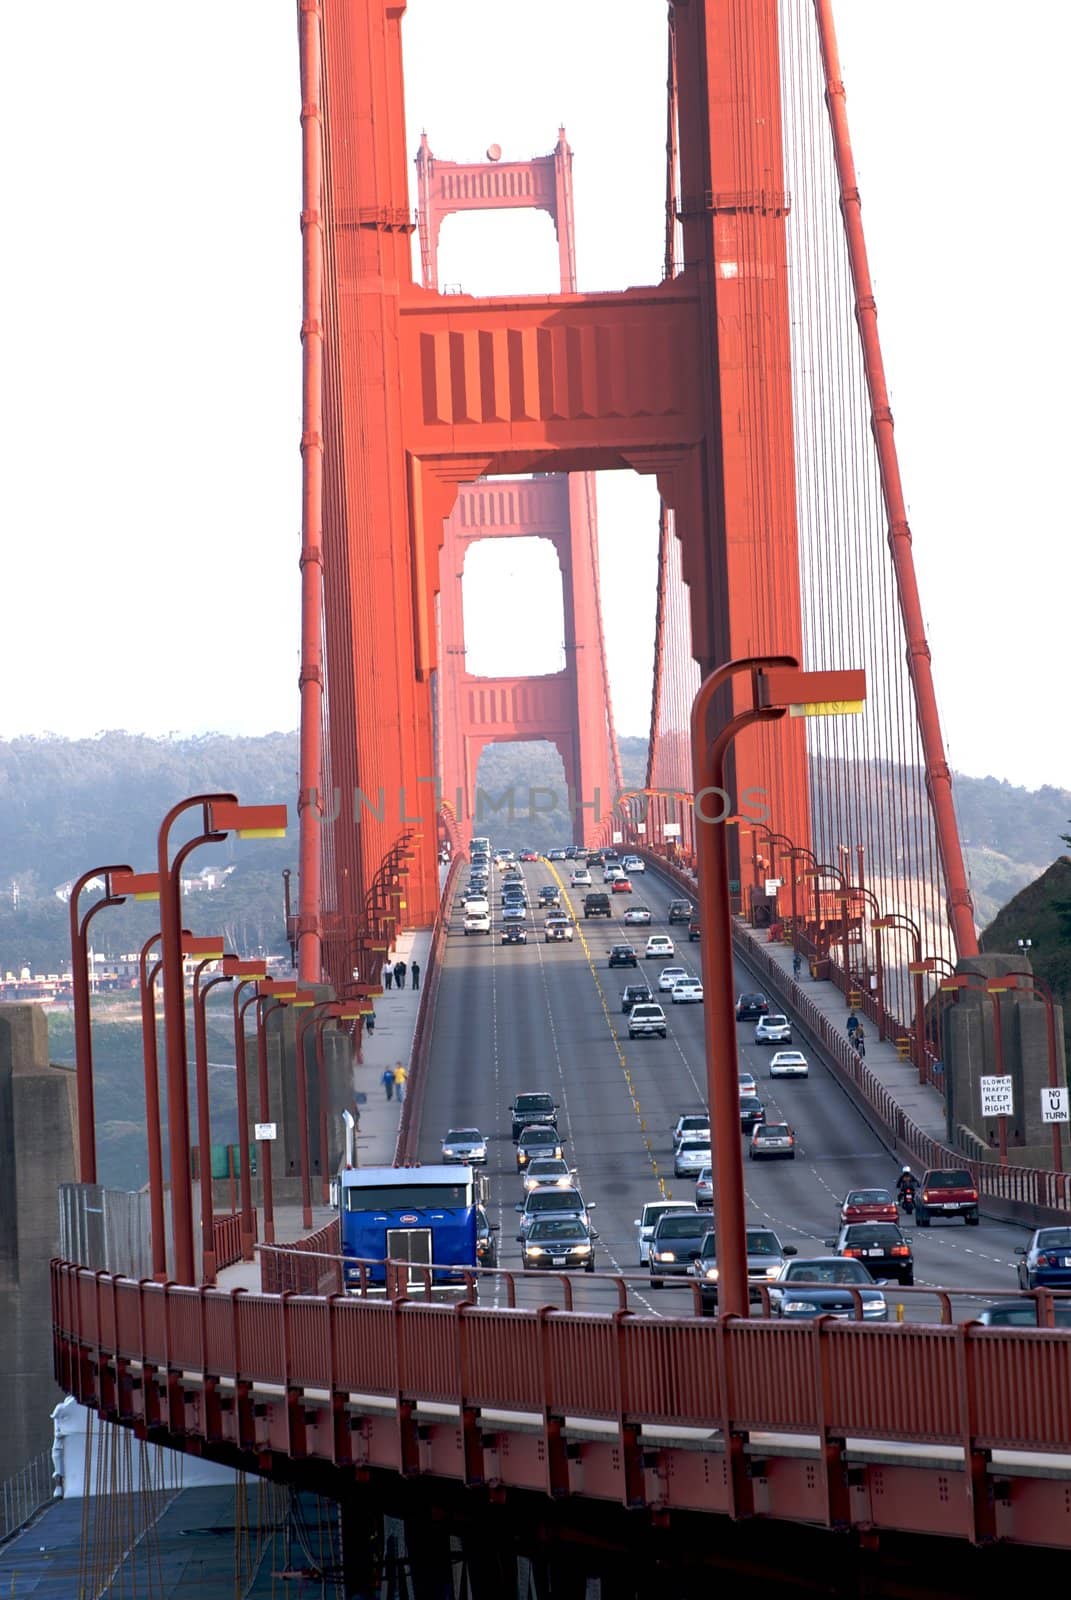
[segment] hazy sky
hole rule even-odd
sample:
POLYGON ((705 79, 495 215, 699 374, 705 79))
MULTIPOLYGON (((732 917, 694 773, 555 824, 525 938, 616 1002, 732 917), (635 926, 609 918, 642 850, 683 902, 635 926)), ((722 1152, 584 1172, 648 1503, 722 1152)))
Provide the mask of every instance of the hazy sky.
MULTIPOLYGON (((3 532, 0 735, 104 730, 259 732, 297 720, 300 372, 299 105, 294 0, 53 0, 7 9, 2 89, 5 338, 0 522, 3 532)), ((1065 493, 1068 345, 1064 79, 1071 48, 1071 7, 1058 0, 851 0, 837 0, 843 66, 901 458, 950 760, 959 771, 1071 786, 1066 700, 1067 503, 1065 493)), ((664 155, 664 7, 656 0, 410 0, 406 29, 411 147, 423 126, 443 158, 478 159, 493 140, 509 159, 549 151, 562 121, 574 149, 580 287, 599 290, 656 280, 661 270, 664 155)), ((608 642, 619 732, 647 732, 656 512, 650 485, 620 473, 599 480, 608 642)), ((522 212, 509 219, 454 218, 443 229, 441 277, 475 292, 553 289, 557 258, 547 218, 522 212)), ((561 637, 543 622, 519 643, 474 630, 475 667, 497 669, 554 670, 561 637)), ((506 557, 522 580, 521 552, 506 557)))

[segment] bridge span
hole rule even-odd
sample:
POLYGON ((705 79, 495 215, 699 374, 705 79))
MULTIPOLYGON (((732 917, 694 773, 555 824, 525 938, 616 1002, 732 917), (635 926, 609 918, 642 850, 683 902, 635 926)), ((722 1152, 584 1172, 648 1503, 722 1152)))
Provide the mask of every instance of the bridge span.
MULTIPOLYGON (((900 1320, 879 1327, 821 1319, 807 1325, 697 1317, 690 1290, 668 1286, 656 1295, 638 1268, 635 1220, 645 1200, 689 1194, 672 1173, 670 1130, 679 1113, 704 1105, 701 1007, 671 1006, 668 1039, 628 1043, 618 992, 633 972, 607 968, 608 948, 625 934, 620 921, 578 922, 573 943, 509 945, 463 937, 457 907, 448 905, 421 1107, 412 1127, 419 1159, 433 1161, 448 1125, 474 1123, 490 1137, 488 1210, 501 1239, 500 1271, 478 1274, 467 1292, 428 1304, 417 1290, 385 1300, 140 1284, 58 1263, 52 1268, 58 1379, 72 1394, 150 1438, 284 1481, 295 1479, 338 1501, 349 1543, 363 1549, 380 1514, 405 1514, 411 1547, 426 1525, 465 1549, 470 1593, 502 1594, 502 1559, 536 1559, 538 1539, 554 1537, 546 1593, 563 1593, 563 1567, 615 1579, 605 1593, 651 1593, 619 1586, 636 1561, 684 1586, 728 1563, 787 1583, 800 1561, 850 1580, 843 1542, 823 1543, 818 1530, 852 1530, 852 1562, 872 1545, 934 1574, 954 1550, 1007 1539, 1026 1561, 1030 1547, 1071 1543, 1071 1382, 1065 1333, 981 1327, 964 1319, 1011 1288, 1020 1229, 999 1221, 913 1233, 917 1289, 887 1291, 900 1320), (586 1200, 597 1202, 599 1273, 571 1283, 521 1275, 513 1207, 520 1192, 507 1109, 517 1091, 551 1089, 586 1200), (952 1323, 942 1323, 931 1285, 951 1290, 952 1323)), ((768 1054, 741 1024, 740 1066, 755 1073, 769 1108, 793 1124, 799 1141, 796 1161, 748 1167, 748 1222, 772 1227, 803 1254, 824 1249, 846 1189, 895 1181, 895 1160, 815 1050, 808 1081, 769 1083, 768 1054)), ((647 905, 660 932, 676 885, 649 869, 632 898, 647 905)), ((533 892, 558 870, 543 863, 527 868, 533 892)), ((741 989, 756 986, 750 971, 738 968, 741 989)))

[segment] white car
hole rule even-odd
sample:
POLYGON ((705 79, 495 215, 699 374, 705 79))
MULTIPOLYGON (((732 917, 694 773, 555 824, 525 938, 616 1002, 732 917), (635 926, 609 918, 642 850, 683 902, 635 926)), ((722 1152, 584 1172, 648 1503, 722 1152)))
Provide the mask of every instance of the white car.
POLYGON ((635 855, 625 858, 623 865, 626 873, 630 875, 634 873, 644 873, 646 869, 644 861, 635 855))
POLYGON ((741 1098, 748 1096, 757 1096, 757 1085, 756 1080, 753 1074, 747 1072, 738 1074, 739 1091, 741 1098))
POLYGON ((671 1000, 673 1004, 694 1003, 702 1003, 704 996, 702 984, 699 980, 693 977, 687 977, 677 981, 671 991, 671 1000))
POLYGON ((785 1077, 806 1078, 809 1073, 809 1065, 805 1056, 797 1050, 781 1050, 774 1053, 770 1061, 769 1074, 771 1078, 785 1077))
POLYGON ((645 959, 667 956, 672 957, 675 953, 675 947, 672 939, 666 935, 653 935, 648 938, 645 949, 645 959))
POLYGON ((692 1137, 705 1136, 709 1142, 710 1136, 710 1122, 709 1113, 681 1114, 673 1130, 673 1146, 674 1152, 685 1137, 692 1137))
POLYGON ((625 924, 642 925, 649 925, 651 921, 651 911, 645 906, 630 905, 624 912, 623 920, 625 924))
POLYGON ((671 992, 679 981, 687 979, 689 975, 683 967, 670 966, 662 969, 658 979, 658 990, 666 992, 671 992))
POLYGON ((759 1019, 755 1027, 754 1044, 772 1043, 783 1044, 792 1044, 791 1025, 788 1018, 783 1014, 772 1013, 759 1019))
POLYGON ((464 896, 464 906, 466 913, 487 914, 490 909, 489 902, 486 895, 471 893, 464 896))
POLYGON ((590 872, 585 868, 580 868, 573 871, 571 875, 570 882, 572 887, 592 887, 592 880, 590 872))
POLYGON ((490 934, 491 928, 491 921, 489 913, 486 909, 481 912, 470 910, 466 911, 463 927, 464 933, 467 937, 470 933, 479 933, 490 934))
POLYGON ((639 1261, 641 1266, 649 1265, 650 1242, 656 1224, 660 1217, 668 1212, 681 1210, 693 1211, 697 1208, 690 1202, 665 1200, 644 1204, 640 1217, 635 1220, 639 1261))
POLYGON ((624 878, 626 874, 623 868, 615 864, 609 866, 604 869, 602 880, 604 884, 614 882, 624 878))

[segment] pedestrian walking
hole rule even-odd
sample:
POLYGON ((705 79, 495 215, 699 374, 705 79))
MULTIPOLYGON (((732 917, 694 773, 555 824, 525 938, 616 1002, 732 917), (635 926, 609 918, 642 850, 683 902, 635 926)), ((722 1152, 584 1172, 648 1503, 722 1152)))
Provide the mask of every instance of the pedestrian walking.
POLYGON ((850 1013, 847 1019, 846 1026, 847 1033, 850 1041, 854 1042, 854 1037, 860 1026, 859 1021, 853 1009, 850 1013))
POLYGON ((399 1060, 396 1064, 393 1073, 393 1081, 396 1098, 400 1102, 404 1101, 407 1078, 407 1072, 403 1064, 399 1060))
POLYGON ((395 983, 398 990, 404 989, 407 967, 404 961, 400 960, 395 963, 393 971, 395 983))
POLYGON ((865 1058, 866 1050, 865 1040, 861 1034, 856 1034, 855 1047, 860 1060, 865 1058))
POLYGON ((800 955, 797 953, 793 955, 792 966, 793 975, 795 979, 799 978, 802 963, 800 955))
POLYGON ((373 1011, 365 1019, 366 1030, 369 1037, 374 1034, 376 1019, 373 1011))
POLYGON ((383 973, 383 982, 385 991, 389 992, 392 987, 394 972, 393 966, 389 963, 384 966, 383 973))
POLYGON ((413 990, 418 990, 420 986, 420 966, 415 960, 411 965, 410 969, 411 977, 411 986, 413 990))
POLYGON ((394 1073, 391 1068, 386 1067, 381 1076, 381 1081, 384 1087, 386 1100, 390 1101, 393 1097, 395 1078, 394 1073))

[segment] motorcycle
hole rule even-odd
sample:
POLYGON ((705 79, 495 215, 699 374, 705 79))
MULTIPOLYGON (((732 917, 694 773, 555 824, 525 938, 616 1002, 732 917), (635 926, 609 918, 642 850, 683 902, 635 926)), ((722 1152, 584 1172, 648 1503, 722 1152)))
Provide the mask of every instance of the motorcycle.
POLYGON ((915 1205, 916 1190, 914 1186, 907 1186, 901 1191, 900 1198, 900 1205, 906 1216, 910 1216, 914 1213, 915 1205))

